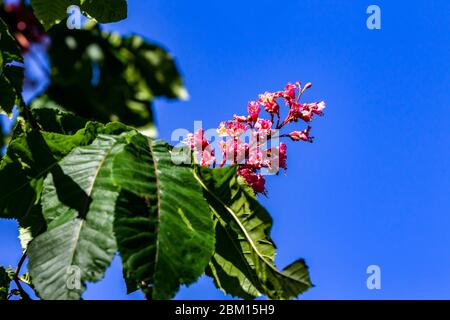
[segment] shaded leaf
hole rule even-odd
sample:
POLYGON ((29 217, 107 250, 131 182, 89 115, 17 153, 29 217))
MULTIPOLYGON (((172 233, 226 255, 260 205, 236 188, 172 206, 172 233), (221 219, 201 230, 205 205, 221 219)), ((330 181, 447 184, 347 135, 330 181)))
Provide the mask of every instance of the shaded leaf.
POLYGON ((40 297, 44 299, 80 299, 87 280, 93 282, 100 280, 111 261, 116 251, 116 245, 113 231, 114 209, 119 189, 112 184, 111 174, 112 162, 115 156, 121 149, 126 141, 125 136, 99 135, 95 141, 89 146, 75 148, 71 153, 64 157, 45 179, 42 194, 42 212, 47 224, 47 230, 32 241, 28 248, 29 261, 28 265, 33 284, 40 297))
POLYGON ((10 116, 12 115, 12 110, 16 102, 22 91, 23 73, 23 59, 21 55, 20 50, 15 40, 10 33, 6 24, 0 18, 0 112, 4 113, 10 116))
POLYGON ((164 49, 154 44, 147 42, 141 37, 134 35, 127 38, 122 38, 120 43, 116 38, 116 34, 109 37, 110 42, 114 44, 118 50, 118 54, 123 57, 127 57, 132 56, 132 64, 127 63, 127 68, 125 73, 129 78, 136 77, 136 85, 143 91, 147 90, 150 98, 163 96, 169 98, 175 98, 184 100, 188 98, 188 93, 184 85, 181 77, 176 67, 173 57, 164 49))
POLYGON ((3 300, 7 300, 9 291, 10 284, 11 280, 12 280, 10 276, 3 266, 0 266, 0 301, 3 300))
POLYGON ((102 122, 118 121, 138 127, 151 127, 153 123, 151 104, 155 97, 180 98, 187 98, 187 92, 182 83, 182 79, 170 54, 158 46, 151 44, 136 36, 122 38, 116 34, 101 33, 99 27, 94 27, 88 30, 68 30, 62 26, 57 26, 51 30, 52 44, 49 53, 52 68, 50 84, 42 96, 33 102, 33 106, 43 106, 52 105, 77 114, 85 118, 102 122), (74 63, 68 64, 68 59, 74 63))
POLYGON ((161 141, 153 141, 141 135, 136 135, 120 154, 115 158, 113 166, 113 180, 123 190, 117 202, 117 210, 114 229, 123 263, 123 269, 129 292, 139 287, 152 299, 169 299, 173 297, 181 284, 190 285, 204 272, 214 248, 214 237, 212 217, 202 194, 202 189, 196 180, 190 167, 174 165, 171 160, 170 146, 161 141))
POLYGON ((0 74, 0 113, 2 113, 6 114, 10 117, 12 115, 12 111, 15 104, 17 95, 9 80, 2 74, 0 74))
POLYGON ((30 3, 33 9, 35 15, 40 22, 44 27, 46 31, 52 26, 60 22, 67 17, 67 9, 70 5, 75 4, 75 5, 79 4, 79 1, 63 0, 30 0, 30 3))
POLYGON ((21 55, 20 49, 14 38, 10 33, 8 27, 4 21, 0 18, 0 35, 1 33, 0 42, 0 47, 3 65, 5 64, 9 64, 13 62, 23 63, 23 59, 21 55))
POLYGON ((265 295, 271 299, 289 299, 294 298, 312 287, 307 266, 301 258, 280 272, 274 265, 275 247, 270 237, 270 232, 272 220, 269 214, 259 203, 246 185, 238 180, 236 173, 236 167, 230 167, 219 169, 210 169, 202 167, 197 169, 197 176, 205 191, 205 197, 209 203, 216 219, 216 249, 207 274, 213 277, 216 286, 229 294, 248 299, 261 295, 265 295))
POLYGON ((81 9, 85 12, 90 16, 96 19, 98 22, 103 23, 114 22, 122 20, 127 17, 127 4, 126 0, 81 0, 81 9))
POLYGON ((32 113, 35 119, 39 124, 44 131, 59 133, 67 135, 75 134, 79 130, 87 124, 88 120, 69 112, 65 112, 57 109, 41 108, 32 108, 32 113))
MULTIPOLYGON (((6 155, 3 159, 0 168, 0 214, 0 218, 16 218, 22 228, 28 228, 34 237, 45 229, 45 222, 42 216, 40 202, 43 180, 61 159, 77 146, 86 146, 92 143, 99 134, 119 134, 132 129, 119 123, 104 125, 98 123, 88 122, 85 128, 78 130, 74 135, 68 135, 52 132, 39 131, 35 130, 18 135, 9 144, 6 155)), ((63 126, 57 131, 67 131, 68 129, 63 126)), ((48 129, 46 124, 42 125, 48 129)))
POLYGON ((124 19, 127 15, 127 4, 125 0, 80 0, 55 0, 30 0, 30 3, 36 16, 47 31, 54 25, 59 23, 67 17, 67 8, 72 5, 81 6, 81 10, 86 14, 103 23, 114 22, 124 19))

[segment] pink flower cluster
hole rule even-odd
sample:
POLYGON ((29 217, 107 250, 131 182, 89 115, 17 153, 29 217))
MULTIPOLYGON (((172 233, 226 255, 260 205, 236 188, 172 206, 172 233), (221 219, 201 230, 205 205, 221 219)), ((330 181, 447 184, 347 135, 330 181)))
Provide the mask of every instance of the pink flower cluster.
MULTIPOLYGON (((282 141, 275 146, 268 147, 275 139, 286 137, 294 141, 301 141, 312 142, 314 138, 310 136, 311 127, 307 126, 304 130, 298 130, 287 133, 280 132, 288 123, 296 122, 300 119, 308 123, 312 121, 315 115, 321 116, 325 107, 325 102, 303 103, 298 102, 305 91, 311 87, 311 82, 302 87, 300 81, 293 84, 289 82, 282 91, 262 93, 257 100, 248 102, 247 115, 242 116, 234 115, 232 120, 222 122, 217 130, 217 134, 221 139, 218 144, 222 157, 218 167, 222 167, 226 164, 238 165, 238 173, 253 189, 257 193, 265 193, 265 179, 260 170, 264 169, 271 173, 278 173, 280 168, 286 170, 287 152, 287 146, 282 141), (286 117, 281 120, 279 100, 283 100, 288 110, 286 117), (266 117, 262 117, 261 112, 263 108, 267 112, 266 117)), ((213 146, 205 137, 205 131, 201 129, 188 135, 186 142, 194 152, 196 158, 202 166, 216 167, 217 161, 213 146)))

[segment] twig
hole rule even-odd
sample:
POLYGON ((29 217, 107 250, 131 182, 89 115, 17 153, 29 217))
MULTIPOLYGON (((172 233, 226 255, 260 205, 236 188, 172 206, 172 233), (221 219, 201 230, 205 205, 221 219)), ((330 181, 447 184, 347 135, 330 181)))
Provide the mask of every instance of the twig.
POLYGON ((14 276, 14 279, 13 279, 17 287, 20 292, 21 297, 25 300, 31 300, 31 299, 27 293, 25 291, 22 286, 20 282, 21 280, 19 276, 20 272, 20 270, 27 256, 27 251, 25 251, 22 256, 16 268, 14 276))

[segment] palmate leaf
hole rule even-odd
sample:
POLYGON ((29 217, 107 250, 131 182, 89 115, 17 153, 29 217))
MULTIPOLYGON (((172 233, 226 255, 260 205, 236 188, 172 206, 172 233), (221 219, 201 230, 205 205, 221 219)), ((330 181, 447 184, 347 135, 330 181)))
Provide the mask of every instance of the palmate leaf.
POLYGON ((29 261, 28 268, 35 288, 42 299, 80 299, 87 280, 93 282, 100 280, 111 261, 116 251, 116 243, 113 231, 114 209, 119 190, 112 182, 111 175, 111 170, 114 157, 123 147, 127 140, 127 136, 134 133, 125 133, 121 136, 101 135, 89 146, 76 148, 59 162, 57 166, 58 170, 54 170, 45 179, 42 194, 42 212, 47 224, 47 230, 32 241, 28 248, 29 261))
POLYGON ((54 25, 59 23, 67 17, 67 8, 72 5, 76 5, 80 7, 83 12, 93 18, 102 23, 115 22, 127 18, 127 5, 126 0, 47 0, 31 0, 30 2, 33 9, 34 13, 46 30, 50 29, 54 25))
POLYGON ((170 146, 161 141, 153 141, 139 134, 133 137, 130 144, 115 158, 113 166, 113 179, 122 191, 117 203, 117 210, 114 228, 120 253, 123 261, 123 269, 129 292, 133 291, 140 287, 150 299, 169 299, 173 297, 181 284, 190 285, 202 274, 210 259, 214 248, 214 231, 211 213, 203 197, 202 190, 195 178, 191 167, 174 165, 171 160, 170 146))
POLYGON ((1 18, 0 21, 0 112, 12 116, 12 110, 18 98, 22 91, 23 73, 23 59, 21 55, 20 50, 15 40, 10 33, 7 26, 1 18))
POLYGON ((201 167, 196 172, 198 180, 203 186, 206 198, 216 219, 216 249, 207 274, 213 277, 216 286, 229 294, 248 299, 261 295, 265 295, 271 299, 292 299, 312 287, 307 267, 302 259, 296 261, 280 272, 274 265, 275 246, 270 238, 270 232, 272 221, 268 213, 257 201, 248 187, 238 180, 236 173, 236 167, 230 167, 219 169, 210 169, 201 167))

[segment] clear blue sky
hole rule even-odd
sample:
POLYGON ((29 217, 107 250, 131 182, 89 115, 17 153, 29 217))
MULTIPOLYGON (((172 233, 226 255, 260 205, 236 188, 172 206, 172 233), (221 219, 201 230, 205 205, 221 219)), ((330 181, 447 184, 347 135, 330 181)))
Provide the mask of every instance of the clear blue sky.
MULTIPOLYGON (((188 102, 156 102, 156 113, 161 138, 168 139, 175 128, 192 128, 194 120, 202 120, 205 127, 212 127, 236 113, 244 113, 248 101, 264 90, 278 90, 288 81, 312 82, 313 86, 304 100, 326 100, 326 116, 313 123, 314 144, 288 144, 288 170, 286 175, 268 178, 269 197, 261 200, 274 217, 273 237, 278 246, 277 265, 283 267, 298 257, 304 257, 309 265, 313 282, 316 286, 304 295, 304 299, 335 299, 450 298, 450 1, 435 1, 319 1, 315 0, 289 1, 203 1, 131 0, 129 4, 129 19, 106 27, 126 34, 135 31, 163 45, 173 53, 184 76, 191 98, 188 102), (366 289, 366 267, 372 264, 380 265, 382 274, 382 290, 366 289), (381 7, 382 29, 370 31, 366 27, 366 7, 374 3, 381 7)), ((121 274, 120 260, 116 259, 101 283, 89 285, 85 299, 127 299, 121 274)), ((19 247, 15 223, 0 221, 0 264, 16 264, 19 259, 19 247)), ((193 299, 217 299, 226 298, 206 277, 197 283, 180 291, 176 298, 193 299)), ((141 299, 139 293, 127 297, 141 299)))

